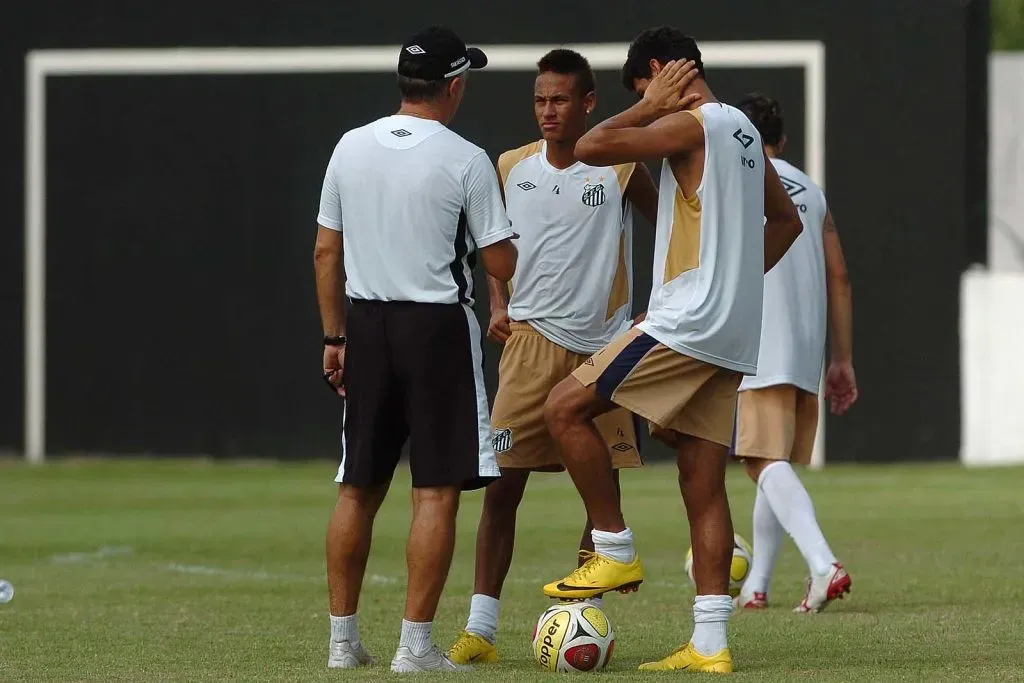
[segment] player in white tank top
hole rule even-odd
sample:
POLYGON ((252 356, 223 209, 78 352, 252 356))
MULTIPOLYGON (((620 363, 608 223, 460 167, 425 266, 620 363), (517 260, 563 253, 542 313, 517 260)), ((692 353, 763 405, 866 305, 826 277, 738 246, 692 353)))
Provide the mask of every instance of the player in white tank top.
POLYGON ((797 612, 817 612, 850 590, 852 581, 831 550, 817 522, 811 499, 790 463, 809 464, 818 420, 817 398, 828 323, 831 328, 831 360, 826 381, 826 397, 831 398, 833 413, 843 414, 858 397, 852 362, 852 303, 844 256, 824 193, 805 173, 779 157, 787 143, 779 103, 758 93, 745 96, 739 106, 760 131, 768 155, 799 212, 805 229, 775 268, 765 276, 762 331, 757 375, 743 379, 738 406, 735 454, 743 459, 749 476, 758 487, 753 511, 754 563, 737 602, 742 608, 759 609, 768 605, 768 589, 783 530, 793 538, 807 562, 811 580, 797 612))
POLYGON ((595 436, 592 419, 617 404, 650 419, 656 434, 678 450, 679 477, 693 539, 697 593, 693 611, 695 628, 690 643, 662 660, 640 666, 645 670, 733 671, 724 628, 733 606, 728 592, 733 536, 724 476, 741 373, 756 372, 764 272, 778 261, 802 230, 796 210, 762 150, 757 130, 740 111, 718 102, 705 81, 700 52, 692 38, 669 26, 643 31, 631 44, 623 70, 623 84, 641 96, 639 104, 591 129, 576 146, 576 156, 588 164, 603 165, 660 157, 663 161, 652 292, 646 320, 605 347, 552 392, 547 404, 547 421, 594 524, 595 555, 573 573, 544 587, 546 596, 584 599, 611 590, 634 590, 645 577, 612 485, 608 456, 595 436))

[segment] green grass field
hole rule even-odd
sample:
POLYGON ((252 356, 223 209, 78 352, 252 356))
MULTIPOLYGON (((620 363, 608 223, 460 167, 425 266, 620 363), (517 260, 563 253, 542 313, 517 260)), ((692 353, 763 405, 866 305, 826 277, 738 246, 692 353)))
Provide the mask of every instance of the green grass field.
MULTIPOLYGON (((325 669, 328 632, 322 536, 334 496, 332 464, 213 464, 195 461, 80 461, 34 469, 12 463, 0 464, 0 576, 16 585, 16 598, 0 607, 0 680, 109 681, 300 681, 384 678, 397 641, 404 583, 404 539, 409 518, 407 472, 401 472, 380 515, 360 613, 363 639, 382 664, 359 672, 330 672, 325 669)), ((772 595, 773 609, 733 617, 730 639, 741 680, 1024 680, 1024 593, 1019 570, 1024 557, 1024 469, 973 471, 944 467, 839 467, 804 475, 827 535, 854 578, 853 595, 819 616, 793 615, 789 610, 802 596, 804 569, 792 544, 784 547, 772 595)), ((692 591, 681 567, 689 540, 672 467, 657 466, 624 475, 624 507, 648 571, 648 582, 633 596, 609 596, 605 608, 617 631, 615 657, 605 678, 639 678, 637 663, 666 654, 690 634, 692 591)), ((573 566, 583 510, 566 475, 536 475, 520 515, 520 540, 504 598, 499 642, 503 663, 475 671, 472 680, 536 680, 544 677, 532 660, 528 640, 534 621, 548 603, 539 586, 573 566)), ((444 647, 464 624, 472 582, 473 541, 482 494, 464 497, 456 558, 434 630, 444 647)), ((737 531, 750 539, 753 486, 734 467, 729 483, 737 531)))

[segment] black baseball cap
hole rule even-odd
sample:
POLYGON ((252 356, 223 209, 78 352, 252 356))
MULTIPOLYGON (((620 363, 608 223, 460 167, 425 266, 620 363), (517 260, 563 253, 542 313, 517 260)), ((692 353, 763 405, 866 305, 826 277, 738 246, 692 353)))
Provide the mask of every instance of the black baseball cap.
POLYGON ((407 40, 401 48, 397 71, 399 75, 424 80, 441 80, 453 77, 471 69, 479 69, 485 67, 488 61, 483 51, 474 47, 469 47, 450 29, 440 26, 432 26, 418 32, 407 40))

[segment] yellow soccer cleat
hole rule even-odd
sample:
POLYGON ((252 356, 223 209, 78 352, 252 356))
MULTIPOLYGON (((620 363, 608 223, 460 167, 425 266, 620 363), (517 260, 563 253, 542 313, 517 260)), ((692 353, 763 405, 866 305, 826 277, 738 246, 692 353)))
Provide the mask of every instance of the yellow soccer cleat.
POLYGON ((624 593, 636 591, 644 578, 644 571, 638 555, 629 563, 622 563, 589 551, 579 551, 584 563, 565 578, 548 584, 543 589, 546 596, 563 600, 583 600, 600 596, 607 592, 616 591, 624 593))
POLYGON ((733 673, 733 661, 729 649, 724 649, 712 656, 704 656, 699 653, 688 643, 660 661, 641 664, 638 670, 649 671, 664 671, 675 670, 708 673, 733 673))
POLYGON ((463 631, 447 653, 448 657, 452 662, 463 665, 474 664, 489 664, 498 662, 498 653, 495 645, 479 635, 463 631))

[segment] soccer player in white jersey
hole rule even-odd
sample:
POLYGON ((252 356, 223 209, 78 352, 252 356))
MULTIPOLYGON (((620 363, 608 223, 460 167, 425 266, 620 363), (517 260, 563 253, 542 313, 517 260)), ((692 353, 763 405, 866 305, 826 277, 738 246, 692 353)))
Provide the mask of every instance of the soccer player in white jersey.
MULTIPOLYGON (((596 102, 594 77, 587 59, 572 50, 555 49, 539 60, 534 92, 534 110, 543 139, 503 153, 497 162, 509 219, 518 234, 519 264, 510 284, 489 277, 492 314, 488 336, 504 345, 499 368, 499 384, 492 411, 493 445, 502 476, 487 487, 477 537, 475 582, 467 627, 449 651, 451 660, 461 663, 497 662, 496 636, 500 593, 512 559, 517 512, 531 471, 560 471, 564 469, 555 443, 544 422, 543 405, 553 387, 631 324, 632 209, 634 205, 653 225, 657 214, 657 191, 646 165, 632 162, 609 166, 592 166, 576 160, 573 152, 596 102)), ((613 468, 641 466, 632 414, 620 408, 597 419, 602 440, 613 452, 613 468)), ((589 521, 581 541, 582 556, 594 550, 589 521)))
POLYGON ((642 97, 636 105, 592 128, 576 145, 577 158, 592 165, 612 164, 662 157, 652 291, 645 320, 607 345, 553 390, 545 406, 546 418, 594 526, 595 553, 583 566, 543 587, 547 596, 563 599, 586 599, 612 590, 633 591, 645 576, 623 516, 612 475, 610 454, 592 420, 620 405, 649 420, 653 434, 676 449, 679 481, 689 520, 697 595, 693 609, 695 628, 689 642, 662 660, 640 666, 645 670, 732 671, 733 663, 726 639, 726 623, 734 605, 727 591, 734 536, 724 482, 741 376, 756 373, 764 276, 800 234, 800 219, 773 167, 767 162, 757 130, 741 111, 717 101, 706 82, 699 49, 692 38, 669 26, 643 31, 631 44, 623 70, 623 84, 642 97))
POLYGON ((806 174, 780 158, 786 143, 781 110, 777 102, 760 94, 749 94, 737 105, 758 128, 767 154, 796 206, 804 226, 804 231, 773 270, 765 276, 761 338, 757 375, 745 377, 740 387, 734 451, 757 486, 753 515, 754 564, 736 602, 745 609, 766 607, 768 588, 784 530, 792 537, 808 565, 811 579, 797 612, 817 612, 850 590, 851 579, 831 550, 817 522, 811 498, 789 463, 809 464, 818 421, 818 392, 828 323, 831 358, 824 387, 834 413, 841 416, 857 399, 858 393, 852 361, 852 296, 842 248, 824 193, 806 174))

